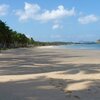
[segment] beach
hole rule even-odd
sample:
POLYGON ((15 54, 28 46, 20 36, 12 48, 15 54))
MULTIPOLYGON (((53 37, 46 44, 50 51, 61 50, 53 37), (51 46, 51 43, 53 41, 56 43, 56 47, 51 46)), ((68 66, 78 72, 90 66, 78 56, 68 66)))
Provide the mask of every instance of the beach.
POLYGON ((44 47, 24 48, 13 49, 2 51, 1 50, 0 57, 0 100, 100 100, 100 50, 80 50, 70 49, 58 48, 51 46, 44 46, 44 47))

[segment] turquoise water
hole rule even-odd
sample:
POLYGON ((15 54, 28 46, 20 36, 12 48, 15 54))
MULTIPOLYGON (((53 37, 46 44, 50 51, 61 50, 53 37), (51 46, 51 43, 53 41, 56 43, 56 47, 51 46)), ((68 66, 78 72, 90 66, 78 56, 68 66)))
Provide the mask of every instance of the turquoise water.
POLYGON ((64 45, 60 46, 60 48, 73 49, 87 49, 96 50, 100 50, 100 44, 72 44, 70 45, 64 45))

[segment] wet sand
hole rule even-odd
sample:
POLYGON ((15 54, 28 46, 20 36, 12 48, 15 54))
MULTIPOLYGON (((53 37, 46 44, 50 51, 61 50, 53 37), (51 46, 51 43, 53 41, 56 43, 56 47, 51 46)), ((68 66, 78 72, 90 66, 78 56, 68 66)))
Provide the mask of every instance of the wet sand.
POLYGON ((0 100, 100 100, 100 51, 98 50, 81 50, 67 49, 63 49, 52 47, 40 47, 36 48, 24 48, 2 51, 0 55, 0 100))

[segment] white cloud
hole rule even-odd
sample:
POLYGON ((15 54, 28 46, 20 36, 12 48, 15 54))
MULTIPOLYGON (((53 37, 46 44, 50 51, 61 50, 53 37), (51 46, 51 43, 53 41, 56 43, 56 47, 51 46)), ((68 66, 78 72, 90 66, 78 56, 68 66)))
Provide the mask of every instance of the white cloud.
POLYGON ((77 20, 82 24, 87 24, 92 23, 98 21, 98 17, 92 14, 87 16, 81 17, 77 20))
POLYGON ((74 16, 75 14, 75 9, 73 8, 70 10, 65 9, 63 5, 62 5, 58 6, 59 7, 55 10, 50 10, 52 11, 47 10, 43 13, 40 15, 39 20, 47 21, 52 20, 54 20, 62 18, 66 16, 74 16))
POLYGON ((35 18, 37 13, 40 9, 40 7, 36 4, 32 4, 25 2, 24 10, 20 10, 16 11, 16 15, 19 16, 19 20, 22 20, 20 21, 25 20, 26 20, 35 18))
POLYGON ((8 11, 9 5, 3 4, 1 4, 0 7, 0 16, 2 16, 6 15, 8 11))
POLYGON ((60 19, 64 17, 70 16, 74 16, 75 14, 75 9, 73 8, 69 10, 65 9, 63 5, 58 6, 58 8, 54 10, 49 11, 51 10, 47 10, 43 11, 43 10, 39 8, 41 7, 37 4, 32 4, 25 2, 24 10, 20 10, 16 11, 16 15, 20 17, 18 18, 22 21, 23 20, 24 21, 30 19, 36 20, 43 21, 55 20, 60 19))
POLYGON ((54 24, 52 28, 53 29, 62 29, 64 27, 62 25, 58 24, 54 24))

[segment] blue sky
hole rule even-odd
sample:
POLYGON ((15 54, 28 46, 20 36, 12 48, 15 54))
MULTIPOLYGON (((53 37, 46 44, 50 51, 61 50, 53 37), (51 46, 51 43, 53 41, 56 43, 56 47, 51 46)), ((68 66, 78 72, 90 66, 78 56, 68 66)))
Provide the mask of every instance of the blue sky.
POLYGON ((100 0, 57 0, 14 0, 0 0, 0 19, 6 22, 10 27, 19 32, 24 33, 29 37, 33 37, 35 40, 44 41, 95 41, 100 38, 100 0))

